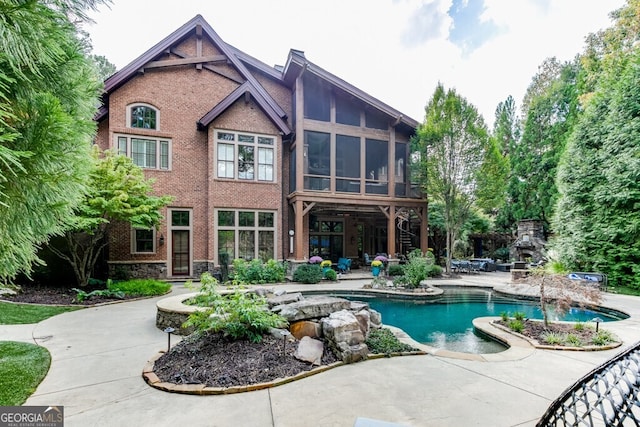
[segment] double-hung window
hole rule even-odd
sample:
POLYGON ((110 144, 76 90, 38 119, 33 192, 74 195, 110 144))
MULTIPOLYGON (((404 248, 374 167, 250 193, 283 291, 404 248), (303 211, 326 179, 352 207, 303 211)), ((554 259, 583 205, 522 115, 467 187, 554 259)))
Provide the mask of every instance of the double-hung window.
POLYGON ((132 228, 132 241, 131 253, 155 253, 155 229, 146 229, 132 228))
POLYGON ((270 182, 274 181, 275 153, 275 137, 241 132, 223 131, 216 131, 217 157, 217 178, 224 178, 254 181, 265 181, 270 182))

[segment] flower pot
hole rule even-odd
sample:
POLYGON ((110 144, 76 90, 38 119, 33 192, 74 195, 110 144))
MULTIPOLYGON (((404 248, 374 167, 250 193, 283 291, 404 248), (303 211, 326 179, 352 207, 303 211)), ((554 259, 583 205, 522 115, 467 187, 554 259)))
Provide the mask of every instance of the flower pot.
POLYGON ((372 269, 372 273, 374 277, 375 277, 379 276, 381 268, 376 266, 373 266, 372 269))
POLYGON ((323 277, 327 278, 326 277, 326 275, 327 271, 331 270, 331 267, 323 267, 322 271, 323 277))

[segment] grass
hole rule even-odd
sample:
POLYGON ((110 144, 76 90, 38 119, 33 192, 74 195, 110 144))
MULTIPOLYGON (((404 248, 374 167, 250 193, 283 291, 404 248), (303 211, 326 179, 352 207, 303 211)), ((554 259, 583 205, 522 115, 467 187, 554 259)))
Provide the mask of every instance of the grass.
POLYGON ((39 383, 43 380, 47 373, 50 365, 51 359, 49 352, 44 348, 33 344, 16 342, 0 341, 0 406, 11 406, 22 405, 26 400, 36 389, 39 383))
POLYGON ((0 302, 0 324, 4 324, 8 325, 13 324, 28 324, 37 323, 45 319, 62 313, 80 309, 83 307, 66 307, 41 305, 19 304, 0 302))
POLYGON ((625 295, 636 296, 640 296, 640 290, 639 288, 624 286, 610 286, 605 290, 612 293, 613 293, 625 295))

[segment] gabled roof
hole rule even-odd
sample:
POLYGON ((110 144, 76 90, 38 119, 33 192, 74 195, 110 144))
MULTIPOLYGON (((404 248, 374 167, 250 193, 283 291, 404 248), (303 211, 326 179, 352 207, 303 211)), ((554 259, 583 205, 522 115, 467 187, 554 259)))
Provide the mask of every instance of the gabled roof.
MULTIPOLYGON (((210 39, 249 85, 250 91, 260 106, 270 117, 275 122, 283 123, 287 116, 285 112, 260 84, 257 80, 249 71, 237 55, 237 50, 232 48, 223 41, 201 15, 196 16, 109 78, 105 82, 105 94, 108 95, 134 77, 145 65, 166 53, 170 48, 195 32, 198 27, 202 28, 203 33, 210 39)), ((96 120, 100 120, 108 114, 108 110, 101 108, 96 116, 96 120)), ((284 133, 289 127, 281 129, 284 133)))
POLYGON ((244 96, 250 95, 254 98, 256 102, 271 119, 274 123, 284 135, 289 135, 291 130, 285 121, 277 116, 274 110, 269 111, 269 104, 263 99, 261 94, 256 89, 254 85, 247 81, 236 89, 215 106, 215 107, 201 118, 198 122, 199 128, 205 128, 211 124, 215 119, 240 98, 244 96))
POLYGON ((296 78, 303 72, 310 72, 331 84, 337 87, 346 93, 377 109, 395 119, 397 124, 403 124, 414 129, 418 127, 418 122, 354 86, 311 62, 307 59, 302 51, 291 49, 283 73, 283 79, 288 85, 292 85, 296 78))

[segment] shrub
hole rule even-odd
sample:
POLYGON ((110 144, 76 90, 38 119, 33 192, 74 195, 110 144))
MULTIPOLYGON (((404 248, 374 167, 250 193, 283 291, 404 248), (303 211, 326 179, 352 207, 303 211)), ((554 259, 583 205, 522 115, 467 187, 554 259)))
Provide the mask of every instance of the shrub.
POLYGON ((581 338, 574 334, 567 334, 565 341, 570 345, 576 347, 581 347, 583 344, 581 338))
POLYGON ((386 354, 388 355, 392 353, 416 351, 416 349, 407 344, 400 342, 397 337, 393 334, 391 330, 384 328, 371 330, 368 337, 365 342, 368 347, 370 352, 376 354, 386 354))
MULTIPOLYGON (((206 307, 211 307, 215 305, 220 298, 220 296, 217 292, 218 280, 208 272, 206 272, 200 275, 200 287, 196 296, 188 301, 187 304, 192 305, 196 305, 206 307)), ((185 286, 190 289, 196 289, 192 281, 187 281, 185 286)))
POLYGON ((337 274, 335 270, 331 269, 330 269, 325 272, 325 278, 331 281, 337 281, 337 274))
POLYGON ((135 279, 131 280, 118 282, 107 281, 107 287, 108 289, 115 292, 122 292, 127 295, 132 296, 154 296, 166 294, 171 289, 171 285, 170 283, 152 279, 135 279))
POLYGON ((515 319, 519 321, 523 321, 525 319, 526 315, 524 312, 515 312, 513 316, 514 316, 515 319))
POLYGON ((582 322, 577 322, 576 324, 575 322, 574 329, 577 331, 583 331, 585 328, 585 324, 582 322))
POLYGON ((509 319, 508 313, 503 311, 503 312, 500 313, 500 318, 501 316, 502 321, 507 322, 509 319))
POLYGON ((109 289, 104 289, 96 290, 89 292, 76 288, 72 288, 77 294, 75 300, 78 302, 82 302, 89 299, 93 297, 104 297, 121 299, 125 299, 125 293, 121 291, 113 291, 109 289))
POLYGON ((603 346, 611 343, 615 341, 615 338, 612 333, 606 330, 599 330, 593 337, 591 341, 594 345, 601 346, 603 346))
POLYGON ((515 332, 520 333, 524 330, 524 324, 521 320, 513 319, 508 322, 508 326, 511 330, 515 332))
POLYGON ((295 271, 293 275, 293 281, 308 284, 314 284, 319 283, 322 279, 322 268, 317 264, 301 264, 295 271))
POLYGON ((256 258, 248 262, 243 259, 235 259, 233 262, 233 270, 234 268, 233 278, 237 283, 246 284, 253 284, 276 283, 285 281, 286 266, 284 264, 271 259, 264 263, 261 260, 256 258))
POLYGON ((428 272, 434 266, 431 259, 423 257, 419 250, 410 253, 407 264, 404 267, 404 276, 402 282, 407 288, 414 288, 418 287, 421 281, 429 277, 428 272))
POLYGON ((434 264, 435 265, 428 265, 427 268, 427 276, 430 277, 438 277, 442 275, 442 271, 443 271, 442 267, 439 266, 434 264))
POLYGON ((396 264, 394 264, 389 266, 388 271, 388 275, 391 276, 400 276, 404 275, 404 269, 402 265, 396 264))
POLYGON ((563 343, 563 338, 561 334, 553 332, 545 332, 545 333, 541 335, 542 341, 550 345, 559 345, 563 343))
POLYGON ((188 327, 194 326, 200 332, 212 331, 219 332, 235 340, 246 338, 254 342, 261 342, 263 334, 271 328, 283 327, 287 325, 286 319, 270 311, 265 298, 254 293, 242 291, 237 287, 232 294, 224 296, 219 295, 216 290, 215 282, 205 277, 206 286, 201 291, 205 299, 212 303, 207 310, 192 313, 183 326, 188 327))

